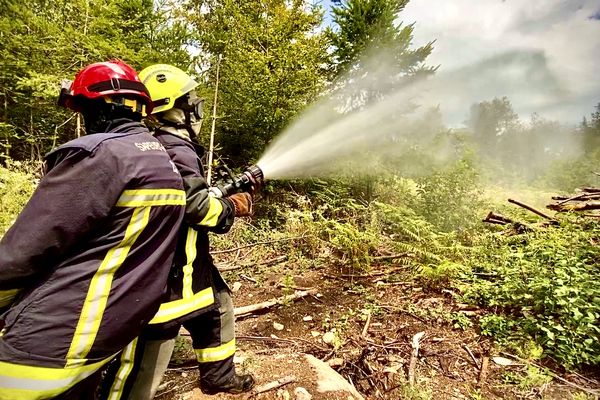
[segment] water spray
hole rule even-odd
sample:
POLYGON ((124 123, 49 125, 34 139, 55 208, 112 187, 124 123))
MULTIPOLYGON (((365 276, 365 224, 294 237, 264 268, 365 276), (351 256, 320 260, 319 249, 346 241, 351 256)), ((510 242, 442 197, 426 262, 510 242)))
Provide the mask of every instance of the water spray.
POLYGON ((227 197, 233 194, 243 192, 252 192, 262 187, 264 183, 264 175, 262 169, 257 165, 251 165, 242 173, 234 177, 231 182, 221 185, 213 186, 210 190, 215 196, 220 198, 227 197))

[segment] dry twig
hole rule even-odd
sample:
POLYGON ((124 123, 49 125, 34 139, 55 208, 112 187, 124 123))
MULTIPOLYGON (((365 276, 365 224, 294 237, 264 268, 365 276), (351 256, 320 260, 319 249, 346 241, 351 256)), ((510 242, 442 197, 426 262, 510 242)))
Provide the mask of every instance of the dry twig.
POLYGON ((413 386, 415 382, 415 371, 417 360, 419 349, 420 341, 426 332, 419 332, 413 336, 411 347, 412 345, 411 359, 410 357, 408 376, 410 386, 413 386))
POLYGON ((214 251, 211 252, 211 254, 220 254, 232 252, 242 249, 256 246, 266 244, 270 244, 278 242, 288 241, 300 239, 307 237, 307 235, 302 235, 304 236, 290 237, 284 238, 258 242, 248 244, 234 248, 230 249, 214 251))
POLYGON ((296 377, 292 376, 287 376, 266 384, 256 387, 253 392, 257 394, 263 393, 272 390, 276 389, 283 386, 297 381, 296 377))

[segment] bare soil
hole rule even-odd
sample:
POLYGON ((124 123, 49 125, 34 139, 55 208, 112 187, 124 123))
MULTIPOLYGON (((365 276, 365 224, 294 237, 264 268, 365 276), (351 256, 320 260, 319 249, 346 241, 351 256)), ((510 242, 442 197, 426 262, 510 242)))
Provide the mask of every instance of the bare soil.
MULTIPOLYGON (((242 285, 233 294, 235 307, 253 304, 291 293, 295 289, 311 289, 314 294, 293 303, 272 308, 263 313, 240 319, 236 322, 238 371, 252 372, 260 386, 286 376, 295 376, 296 382, 262 394, 233 396, 227 395, 204 396, 197 387, 198 374, 194 368, 193 353, 181 346, 156 398, 160 400, 181 399, 222 399, 245 398, 268 399, 294 399, 294 388, 301 387, 307 389, 315 400, 348 399, 348 394, 318 393, 313 373, 302 359, 302 354, 310 354, 329 363, 367 399, 571 399, 579 390, 555 379, 547 383, 525 373, 528 367, 520 361, 508 366, 498 365, 491 360, 500 354, 488 338, 480 335, 468 322, 476 320, 483 311, 456 302, 451 290, 431 291, 411 279, 410 267, 387 264, 372 266, 368 272, 352 272, 339 267, 307 268, 285 262, 267 267, 250 267, 225 273, 226 280, 232 285, 237 281, 242 285), (415 383, 410 385, 407 378, 412 350, 411 343, 415 334, 424 331, 414 369, 415 383), (334 331, 334 343, 324 343, 323 334, 334 331), (371 317, 363 337, 369 313, 371 317)), ((570 383, 592 389, 599 389, 597 377, 592 374, 565 374, 555 365, 554 370, 570 383)), ((594 399, 580 395, 579 399, 594 399)))

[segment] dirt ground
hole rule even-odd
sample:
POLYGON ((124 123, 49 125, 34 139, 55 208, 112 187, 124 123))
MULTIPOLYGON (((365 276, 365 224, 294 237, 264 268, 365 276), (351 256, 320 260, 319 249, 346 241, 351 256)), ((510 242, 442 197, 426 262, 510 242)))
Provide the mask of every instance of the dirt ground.
POLYGON ((481 336, 470 324, 483 311, 455 302, 452 291, 431 292, 411 281, 406 267, 384 264, 372 267, 369 273, 351 274, 336 267, 316 269, 291 265, 285 261, 268 267, 248 267, 223 274, 234 290, 233 296, 236 307, 254 304, 290 293, 297 289, 311 289, 311 295, 237 320, 237 370, 253 373, 259 386, 284 377, 295 376, 295 382, 261 394, 233 396, 229 395, 203 396, 197 388, 198 375, 194 367, 193 354, 186 345, 189 338, 184 336, 156 398, 160 400, 253 398, 260 399, 295 399, 294 390, 298 387, 305 388, 315 400, 348 399, 348 395, 318 392, 311 368, 303 361, 302 354, 310 354, 327 362, 359 391, 367 399, 597 399, 575 388, 600 389, 597 373, 566 374, 558 367, 552 366, 560 378, 550 378, 529 365, 499 352, 486 337, 481 336), (413 337, 423 331, 414 367, 410 368, 413 337), (414 384, 409 384, 409 375, 414 375, 414 384))

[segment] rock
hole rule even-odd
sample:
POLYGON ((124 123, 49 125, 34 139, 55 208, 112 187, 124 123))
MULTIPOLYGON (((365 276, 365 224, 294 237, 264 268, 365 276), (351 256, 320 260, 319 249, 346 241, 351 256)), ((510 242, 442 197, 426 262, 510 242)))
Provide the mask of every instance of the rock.
POLYGON ((277 399, 287 400, 291 400, 291 397, 288 391, 284 389, 278 389, 277 392, 277 399))
POLYGON ((311 331, 311 333, 312 337, 316 337, 315 338, 320 336, 321 334, 320 332, 316 331, 311 331))
POLYGON ((313 319, 313 317, 311 316, 305 316, 304 318, 303 316, 303 321, 308 322, 308 321, 312 321, 313 319))
POLYGON ((350 399, 357 400, 364 400, 364 399, 353 386, 327 364, 311 355, 305 355, 305 358, 314 369, 317 375, 317 389, 320 393, 331 392, 344 392, 348 394, 350 399))
POLYGON ((330 367, 334 368, 338 368, 343 366, 345 362, 346 361, 342 358, 333 358, 329 360, 328 359, 327 363, 330 367))
POLYGON ((275 330, 282 331, 284 329, 284 325, 276 322, 273 323, 273 327, 275 330))
POLYGON ((325 333, 322 338, 323 342, 333 347, 334 345, 335 340, 335 336, 334 332, 330 331, 329 331, 325 333))
POLYGON ((242 284, 239 282, 234 282, 232 286, 232 291, 235 292, 239 291, 240 287, 241 289, 242 284))
POLYGON ((182 372, 181 374, 182 378, 187 378, 188 374, 187 372, 182 372))
POLYGON ((294 390, 295 400, 310 400, 312 399, 312 395, 304 388, 302 387, 298 387, 294 390))

